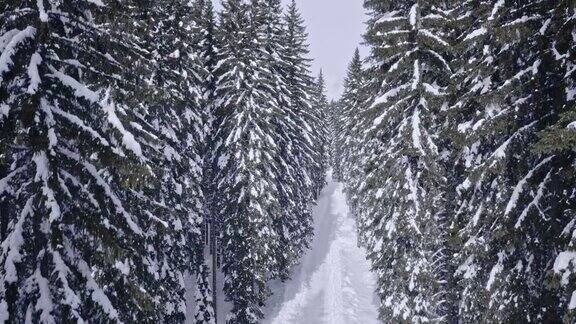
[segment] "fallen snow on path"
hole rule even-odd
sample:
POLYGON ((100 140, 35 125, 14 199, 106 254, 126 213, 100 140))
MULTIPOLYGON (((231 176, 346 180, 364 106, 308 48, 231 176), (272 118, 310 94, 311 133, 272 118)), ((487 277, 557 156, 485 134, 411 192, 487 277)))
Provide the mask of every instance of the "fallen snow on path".
POLYGON ((350 215, 341 183, 335 183, 329 175, 327 186, 322 193, 314 210, 315 226, 315 235, 311 248, 294 271, 292 280, 286 283, 274 283, 273 288, 274 294, 271 298, 264 322, 274 324, 305 324, 309 323, 344 324, 360 323, 365 324, 378 323, 377 316, 378 303, 375 294, 375 279, 365 258, 365 251, 357 246, 357 235, 354 221, 350 215))

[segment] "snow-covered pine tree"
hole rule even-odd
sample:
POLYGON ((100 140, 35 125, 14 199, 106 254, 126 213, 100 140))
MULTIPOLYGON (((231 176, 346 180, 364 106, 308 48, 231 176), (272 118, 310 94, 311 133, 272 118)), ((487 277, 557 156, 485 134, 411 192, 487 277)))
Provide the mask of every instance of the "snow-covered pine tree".
POLYGON ((337 122, 335 135, 338 146, 338 155, 336 163, 340 163, 340 179, 344 182, 353 215, 357 204, 357 199, 358 185, 362 178, 361 160, 362 158, 362 149, 361 142, 365 129, 362 124, 361 114, 367 98, 366 83, 366 78, 362 63, 361 57, 358 49, 356 49, 347 71, 347 75, 344 82, 344 91, 340 101, 342 111, 337 122))
POLYGON ((266 282, 269 278, 269 270, 274 269, 277 235, 273 227, 273 214, 279 207, 276 179, 277 164, 275 158, 280 153, 275 138, 275 131, 271 123, 274 115, 279 113, 276 100, 270 94, 269 88, 273 83, 269 62, 262 61, 261 40, 255 20, 256 16, 249 4, 241 0, 228 0, 223 3, 220 26, 220 46, 217 65, 221 75, 217 81, 215 111, 216 143, 212 158, 217 198, 215 209, 221 225, 221 243, 224 275, 224 292, 232 304, 232 312, 227 321, 231 323, 256 323, 263 316, 261 307, 265 302, 269 293, 266 282))
POLYGON ((446 93, 452 73, 448 63, 450 46, 446 40, 446 24, 450 10, 449 3, 441 1, 384 1, 366 0, 365 5, 370 15, 366 40, 372 47, 370 75, 379 88, 377 94, 363 114, 364 122, 369 128, 362 144, 367 155, 364 166, 365 178, 360 187, 358 209, 359 218, 368 222, 362 225, 370 259, 378 277, 379 294, 382 299, 380 319, 386 322, 421 322, 442 320, 445 314, 443 288, 445 281, 443 248, 445 219, 445 177, 437 142, 442 127, 441 112, 447 102, 446 93))
POLYGON ((338 121, 338 127, 336 133, 336 140, 339 144, 339 157, 337 161, 340 165, 341 172, 341 176, 351 213, 355 218, 358 231, 358 245, 364 245, 366 231, 362 230, 362 225, 367 223, 366 220, 362 220, 358 217, 359 195, 359 187, 364 181, 364 167, 366 153, 365 150, 367 148, 362 145, 365 134, 365 130, 369 128, 364 124, 367 120, 362 115, 366 107, 367 103, 370 103, 371 91, 369 80, 368 70, 364 69, 360 54, 357 48, 348 67, 347 75, 344 82, 344 91, 340 101, 342 112, 338 121))
POLYGON ((342 180, 342 173, 340 161, 342 154, 342 146, 338 142, 338 133, 340 126, 340 120, 343 110, 341 103, 339 101, 331 100, 327 112, 326 120, 327 130, 328 154, 329 158, 328 165, 332 167, 334 180, 341 182, 342 180))
MULTIPOLYGON (((552 235, 550 239, 554 240, 553 248, 555 252, 560 251, 555 257, 552 269, 547 268, 547 277, 544 283, 547 289, 554 291, 554 301, 559 300, 560 304, 558 310, 564 323, 573 323, 576 319, 576 260, 574 256, 575 244, 574 220, 576 216, 576 189, 574 185, 576 178, 576 40, 576 7, 574 3, 569 1, 557 1, 542 8, 548 15, 543 25, 539 31, 542 35, 539 41, 544 42, 548 52, 548 60, 552 57, 559 66, 558 70, 554 69, 551 73, 559 73, 555 78, 547 77, 543 91, 547 91, 547 98, 542 104, 545 110, 552 102, 555 106, 552 125, 538 134, 538 141, 532 148, 544 157, 551 157, 556 160, 550 172, 553 176, 552 185, 554 189, 551 193, 549 213, 562 220, 561 240, 552 235)), ((546 321, 560 320, 558 316, 552 311, 542 317, 546 321)), ((550 302, 545 295, 546 304, 541 308, 548 308, 550 302)), ((546 229, 542 229, 545 238, 549 238, 546 229)))
MULTIPOLYGON (((201 305, 213 304, 213 320, 217 322, 217 273, 219 266, 220 250, 218 246, 219 221, 214 215, 218 215, 213 208, 216 197, 214 188, 215 184, 211 181, 213 176, 210 159, 214 141, 207 140, 202 153, 203 163, 203 186, 206 217, 204 227, 205 244, 208 248, 211 260, 206 260, 209 265, 209 271, 202 271, 198 273, 199 300, 201 305), (212 297, 208 298, 205 288, 212 287, 212 297), (210 285, 203 285, 203 281, 209 281, 210 285), (208 275, 210 279, 202 277, 208 275)), ((216 131, 213 126, 213 118, 216 82, 217 78, 216 69, 218 47, 217 29, 212 0, 197 0, 196 5, 196 14, 193 19, 200 30, 194 49, 198 53, 206 72, 201 88, 202 97, 201 104, 202 108, 205 112, 204 117, 205 127, 210 140, 214 137, 216 131)), ((205 317, 210 314, 197 314, 197 322, 210 321, 205 317)))
POLYGON ((479 18, 461 37, 464 46, 472 50, 465 50, 462 84, 460 100, 455 107, 464 116, 457 128, 460 133, 465 134, 461 162, 466 171, 466 177, 457 190, 460 196, 459 211, 464 225, 461 233, 463 250, 460 255, 461 265, 456 274, 462 278, 462 298, 460 314, 463 321, 512 322, 558 322, 568 301, 569 296, 560 296, 553 290, 555 280, 545 283, 544 279, 550 271, 562 242, 558 239, 573 218, 574 198, 570 193, 573 189, 573 178, 567 170, 573 169, 573 151, 567 150, 557 154, 547 154, 531 149, 538 139, 537 133, 558 119, 559 114, 570 106, 566 90, 571 82, 562 66, 566 62, 563 58, 570 50, 566 42, 570 43, 566 25, 566 13, 574 10, 573 6, 563 1, 553 3, 545 1, 510 2, 498 1, 467 2, 462 9, 463 14, 479 18))
MULTIPOLYGON (((454 77, 456 86, 453 93, 455 101, 447 112, 450 125, 447 131, 451 139, 453 164, 449 169, 448 179, 451 186, 456 186, 455 192, 448 192, 449 195, 457 194, 454 200, 449 200, 457 211, 453 221, 453 227, 459 234, 453 238, 453 243, 457 250, 464 250, 470 247, 484 254, 483 247, 469 244, 474 242, 466 242, 463 233, 467 232, 469 227, 476 226, 475 211, 466 207, 467 200, 472 192, 465 190, 462 185, 473 168, 477 154, 482 154, 478 139, 479 134, 469 131, 477 127, 472 120, 476 118, 488 119, 492 117, 489 108, 491 106, 489 82, 494 74, 497 67, 493 65, 490 56, 486 62, 481 59, 484 53, 494 36, 489 28, 493 23, 489 19, 493 9, 493 1, 466 1, 460 4, 457 10, 455 29, 457 37, 456 52, 458 52, 454 77)), ((460 282, 459 289, 462 293, 460 299, 459 319, 468 322, 479 321, 483 311, 488 302, 484 286, 477 277, 484 275, 477 270, 475 263, 484 263, 484 259, 477 257, 467 260, 466 252, 457 254, 461 257, 456 259, 459 266, 455 272, 455 276, 460 282), (479 284, 475 285, 469 284, 477 279, 479 284)), ((489 143, 491 134, 487 132, 484 140, 489 143)))
POLYGON ((270 1, 253 1, 260 36, 262 48, 259 52, 264 62, 268 62, 272 78, 268 88, 270 96, 275 99, 275 109, 278 113, 270 120, 274 131, 275 142, 278 146, 279 153, 275 158, 278 167, 275 171, 280 208, 272 213, 274 221, 274 228, 278 236, 278 245, 279 249, 275 251, 277 269, 272 270, 272 275, 286 281, 292 266, 296 263, 307 245, 312 232, 311 215, 306 187, 300 174, 302 166, 296 153, 296 146, 304 140, 300 136, 298 117, 292 109, 288 81, 290 69, 289 53, 284 46, 284 41, 286 32, 282 18, 282 8, 280 0, 270 1))
POLYGON ((209 324, 216 323, 216 317, 214 305, 213 293, 213 284, 211 281, 212 276, 208 266, 204 263, 199 266, 198 272, 196 275, 196 284, 195 307, 194 319, 196 324, 209 324))
POLYGON ((142 61, 138 59, 142 53, 130 39, 119 38, 105 29, 112 9, 117 18, 129 15, 127 3, 109 3, 108 8, 100 1, 41 1, 5 2, 0 23, 0 105, 2 109, 0 142, 4 144, 2 154, 3 172, 0 181, 0 194, 7 206, 2 218, 8 221, 0 258, 0 317, 11 322, 56 322, 62 319, 78 321, 89 320, 100 322, 134 321, 155 322, 163 320, 166 305, 162 304, 173 293, 160 287, 155 266, 169 261, 169 256, 157 254, 154 246, 147 246, 155 230, 163 226, 157 215, 157 206, 142 193, 149 189, 153 169, 146 153, 151 150, 144 138, 156 138, 140 123, 145 112, 125 93, 138 88, 136 79, 128 67, 137 68, 142 61), (120 61, 134 64, 124 66, 120 61))
MULTIPOLYGON (((205 274, 202 270, 204 263, 203 217, 204 211, 202 185, 202 174, 203 160, 201 154, 207 132, 204 126, 207 119, 202 100, 203 83, 207 73, 204 68, 204 64, 194 45, 201 36, 201 30, 194 20, 196 6, 188 1, 174 0, 162 0, 147 3, 139 7, 144 18, 142 33, 138 35, 144 47, 151 55, 151 68, 148 76, 142 76, 149 84, 150 91, 146 97, 140 99, 147 107, 147 114, 145 118, 161 142, 153 148, 158 152, 154 164, 158 169, 157 176, 161 178, 160 185, 145 195, 157 198, 157 205, 163 210, 162 217, 169 226, 160 235, 156 235, 159 239, 151 244, 163 253, 170 256, 170 261, 162 266, 164 279, 162 284, 164 288, 172 292, 170 300, 164 301, 166 305, 166 321, 183 321, 185 313, 184 293, 185 289, 182 279, 186 270, 197 277, 205 274)), ((210 290, 201 289, 197 291, 203 294, 204 308, 201 315, 210 314, 210 290)), ((199 278, 201 282, 206 278, 199 278)), ((207 322, 213 319, 207 318, 207 322)))
POLYGON ((212 120, 212 113, 215 85, 214 71, 216 50, 215 37, 215 22, 212 1, 198 0, 188 5, 192 7, 191 16, 188 17, 190 26, 187 30, 192 33, 189 45, 188 55, 196 67, 192 72, 193 80, 190 85, 194 89, 193 93, 197 93, 196 106, 203 125, 198 130, 203 132, 202 143, 196 146, 195 155, 195 164, 201 175, 201 179, 197 184, 203 198, 201 202, 203 223, 201 227, 199 239, 195 243, 196 250, 193 261, 192 272, 195 272, 197 287, 195 300, 196 312, 194 316, 196 323, 213 323, 217 322, 216 313, 217 309, 215 303, 217 299, 216 274, 217 264, 216 231, 212 230, 212 214, 209 206, 212 200, 206 182, 210 179, 208 164, 208 152, 211 148, 212 120))
POLYGON ((313 191, 316 197, 319 195, 325 184, 326 171, 328 167, 329 159, 329 151, 327 119, 328 111, 330 107, 326 92, 326 85, 322 69, 312 86, 312 104, 310 113, 311 119, 313 150, 316 154, 316 162, 312 169, 311 176, 313 184, 313 191))
POLYGON ((307 35, 303 20, 294 1, 289 4, 287 12, 284 16, 284 26, 285 30, 282 44, 284 60, 286 64, 285 81, 289 96, 289 106, 286 112, 293 128, 290 132, 289 137, 291 148, 283 152, 292 169, 293 186, 292 190, 295 204, 295 213, 299 218, 297 227, 293 230, 292 238, 296 251, 301 251, 308 246, 312 231, 312 218, 310 206, 316 197, 316 189, 318 185, 312 179, 313 170, 319 167, 320 157, 314 149, 314 136, 313 129, 315 122, 312 112, 313 98, 313 81, 309 67, 307 35))

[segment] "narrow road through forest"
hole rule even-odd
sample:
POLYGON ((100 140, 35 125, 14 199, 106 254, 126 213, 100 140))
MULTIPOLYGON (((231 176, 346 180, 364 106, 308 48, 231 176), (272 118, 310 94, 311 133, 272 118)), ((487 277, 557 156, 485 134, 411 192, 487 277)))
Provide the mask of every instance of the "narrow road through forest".
POLYGON ((333 181, 329 174, 327 186, 323 191, 314 210, 315 225, 315 234, 311 248, 294 271, 293 278, 289 282, 272 285, 274 294, 270 301, 267 311, 265 323, 280 324, 302 324, 306 323, 347 324, 361 323, 366 324, 377 323, 377 299, 375 295, 375 279, 365 258, 365 251, 357 246, 357 235, 354 221, 350 215, 342 184, 333 181))

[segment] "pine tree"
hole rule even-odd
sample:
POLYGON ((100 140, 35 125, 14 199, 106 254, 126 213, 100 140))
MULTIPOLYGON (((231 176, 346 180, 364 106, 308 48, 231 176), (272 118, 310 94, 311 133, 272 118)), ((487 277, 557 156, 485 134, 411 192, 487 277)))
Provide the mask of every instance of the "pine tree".
POLYGON ((329 108, 327 110, 327 131, 328 152, 329 160, 328 165, 332 166, 333 170, 333 178, 337 181, 342 182, 342 171, 340 162, 342 157, 342 145, 340 145, 338 141, 339 131, 341 126, 340 121, 343 112, 343 108, 341 102, 332 100, 329 104, 329 108))
MULTIPOLYGON (((214 207, 215 195, 215 184, 211 182, 213 175, 210 160, 214 142, 208 139, 203 148, 202 156, 203 162, 203 182, 202 186, 204 194, 205 218, 204 230, 205 242, 211 257, 210 264, 210 273, 203 271, 198 272, 199 288, 205 287, 210 289, 202 289, 198 291, 202 296, 202 305, 212 304, 213 309, 203 313, 203 317, 197 314, 196 321, 217 322, 217 273, 219 266, 220 251, 217 237, 220 230, 214 207), (210 286, 200 285, 203 281, 210 282, 210 286), (213 292, 211 297, 207 295, 209 291, 213 292), (201 277, 210 275, 211 279, 201 277)), ((216 68, 218 47, 217 30, 212 2, 207 0, 200 0, 196 2, 197 8, 194 20, 200 31, 196 43, 195 51, 199 56, 206 71, 201 87, 202 98, 201 105, 204 111, 204 123, 209 139, 214 137, 216 131, 213 126, 214 120, 214 110, 216 83, 217 77, 216 68)))
POLYGON ((333 139, 337 144, 336 157, 334 163, 338 163, 340 180, 344 183, 351 214, 355 217, 358 228, 358 244, 362 246, 365 239, 361 238, 365 232, 361 229, 361 225, 367 222, 358 218, 359 198, 359 187, 363 180, 364 150, 366 149, 362 145, 364 137, 364 130, 367 129, 361 116, 366 106, 367 100, 371 97, 370 93, 371 89, 368 89, 367 72, 364 68, 358 48, 356 49, 353 58, 348 67, 347 75, 344 82, 344 91, 340 100, 341 112, 337 121, 337 126, 335 132, 335 139, 333 139))
MULTIPOLYGON (((354 196, 357 191, 356 183, 360 172, 359 168, 361 156, 361 141, 364 127, 361 124, 360 114, 365 103, 367 94, 366 89, 365 75, 359 51, 357 48, 348 67, 346 78, 344 82, 344 90, 340 103, 342 111, 337 121, 337 126, 335 132, 336 142, 338 143, 337 160, 340 165, 340 178, 347 186, 350 200, 355 201, 354 196)), ((356 204, 352 203, 352 210, 356 204)))
POLYGON ((213 301, 211 293, 212 291, 212 285, 210 282, 210 275, 208 266, 205 264, 201 264, 196 274, 196 284, 197 288, 196 292, 195 301, 196 311, 194 315, 195 323, 199 324, 216 323, 215 311, 213 305, 213 301))
MULTIPOLYGON (((467 246, 462 233, 467 226, 468 218, 475 213, 463 207, 467 194, 462 186, 475 162, 475 155, 478 151, 477 137, 471 135, 470 128, 476 127, 470 119, 481 115, 481 111, 490 105, 489 90, 486 83, 495 72, 495 67, 487 63, 483 64, 480 58, 487 44, 482 37, 484 35, 488 17, 492 11, 489 1, 464 1, 458 6, 454 23, 454 36, 455 52, 459 53, 453 63, 455 84, 452 95, 453 102, 446 113, 449 125, 446 130, 445 138, 449 140, 450 164, 447 164, 449 188, 455 188, 447 192, 447 202, 453 211, 450 238, 451 253, 462 257, 467 246)), ((451 269, 458 284, 449 288, 456 290, 449 295, 459 293, 459 319, 465 322, 472 322, 481 320, 476 316, 481 316, 484 307, 487 303, 484 287, 467 285, 466 282, 473 277, 480 274, 472 264, 461 258, 454 258, 451 269), (470 265, 469 269, 465 264, 470 265)))
POLYGON ((275 171, 278 196, 281 208, 273 211, 274 228, 278 236, 278 248, 275 253, 277 269, 272 270, 273 279, 277 277, 284 281, 288 279, 291 268, 295 264, 307 245, 312 232, 310 210, 308 206, 311 200, 307 198, 306 187, 299 175, 301 163, 297 158, 296 146, 304 140, 300 136, 298 117, 293 109, 290 98, 289 79, 291 65, 289 53, 284 46, 286 32, 282 18, 282 9, 280 0, 272 1, 252 1, 256 11, 259 34, 262 41, 262 47, 259 52, 263 61, 268 62, 272 78, 268 89, 269 95, 275 99, 277 113, 271 120, 274 133, 274 141, 278 146, 279 151, 274 161, 278 167, 275 171))
POLYGON ((358 215, 367 224, 360 224, 370 258, 378 276, 379 294, 382 298, 381 319, 386 322, 419 322, 440 320, 445 316, 443 288, 445 281, 444 239, 445 215, 445 177, 437 141, 442 125, 441 112, 447 101, 447 90, 452 72, 448 64, 450 46, 444 38, 448 37, 445 27, 451 9, 446 3, 438 1, 365 1, 365 7, 371 11, 365 38, 373 48, 371 57, 373 84, 379 84, 377 94, 363 114, 367 120, 361 123, 369 127, 362 144, 365 148, 364 182, 360 185, 358 215))
POLYGON ((284 17, 283 24, 285 29, 282 40, 283 55, 285 63, 285 81, 288 92, 288 108, 286 112, 290 121, 291 128, 287 139, 290 144, 282 153, 291 168, 293 207, 293 212, 297 217, 297 225, 292 228, 291 241, 294 246, 295 254, 299 256, 309 244, 313 231, 312 217, 310 207, 316 196, 316 189, 318 185, 312 177, 313 171, 319 167, 319 155, 314 149, 314 136, 313 129, 315 122, 312 112, 313 90, 313 81, 310 73, 308 53, 307 35, 303 20, 294 1, 292 1, 284 17))
MULTIPOLYGON (((159 205, 169 207, 168 220, 171 231, 162 235, 162 240, 155 242, 154 246, 163 246, 165 255, 171 255, 171 263, 163 266, 169 283, 178 283, 170 288, 168 283, 164 284, 172 293, 166 320, 183 320, 185 308, 183 283, 179 278, 183 277, 185 271, 200 275, 204 263, 202 230, 204 225, 203 214, 202 170, 203 164, 202 155, 206 132, 205 125, 206 117, 202 105, 203 82, 207 73, 204 68, 204 64, 193 45, 200 36, 201 30, 195 23, 193 17, 195 8, 187 1, 174 0, 154 1, 148 6, 142 7, 148 18, 143 35, 139 38, 145 40, 145 46, 152 55, 153 68, 149 80, 152 91, 148 104, 147 122, 154 128, 163 145, 158 147, 159 157, 155 164, 162 169, 162 186, 147 195, 152 197, 157 192, 159 205)), ((211 290, 200 290, 208 295, 211 290)))
POLYGON ((146 140, 146 125, 141 124, 145 112, 121 91, 132 88, 134 79, 127 66, 120 63, 123 59, 138 64, 141 52, 129 41, 122 42, 103 27, 109 22, 109 10, 115 9, 119 16, 127 15, 127 7, 119 4, 106 8, 92 1, 26 2, 5 4, 1 20, 0 99, 2 110, 0 142, 8 144, 2 150, 2 164, 8 167, 0 182, 0 195, 8 207, 2 217, 8 221, 0 259, 0 306, 2 317, 13 322, 54 322, 63 318, 73 320, 154 322, 162 320, 166 305, 162 303, 172 292, 160 288, 154 267, 169 260, 168 256, 154 254, 146 244, 163 225, 157 218, 155 204, 141 194, 148 189, 154 171, 146 154, 152 150, 146 140))
POLYGON ((553 284, 542 282, 551 267, 561 243, 559 237, 571 219, 569 210, 573 209, 574 199, 566 195, 573 181, 563 170, 574 162, 571 152, 556 155, 542 154, 532 148, 538 140, 536 133, 550 125, 567 106, 566 86, 563 77, 562 62, 557 56, 567 51, 567 46, 557 46, 553 39, 566 39, 563 29, 565 14, 570 7, 567 2, 553 3, 542 1, 519 3, 499 1, 485 1, 479 5, 470 1, 463 10, 481 18, 462 35, 463 42, 470 44, 472 48, 463 59, 469 62, 462 74, 470 75, 463 84, 463 99, 455 106, 465 116, 457 127, 465 136, 461 159, 467 175, 457 190, 461 198, 459 212, 464 224, 461 234, 463 248, 460 258, 462 263, 456 274, 462 277, 463 292, 460 313, 465 321, 514 322, 558 322, 562 313, 560 308, 567 300, 553 291, 553 284))
POLYGON ((326 88, 324 76, 321 70, 313 85, 312 92, 312 104, 310 113, 311 117, 311 121, 313 145, 313 150, 316 154, 315 160, 316 162, 311 171, 311 176, 313 183, 313 191, 316 198, 325 185, 325 177, 328 166, 329 156, 328 128, 326 123, 327 121, 330 107, 326 93, 326 88))
POLYGON ((223 3, 220 29, 221 45, 218 66, 222 72, 216 87, 216 142, 213 163, 217 195, 220 199, 216 203, 217 216, 222 225, 221 235, 223 259, 223 270, 225 275, 224 290, 233 307, 228 323, 256 323, 262 316, 261 308, 269 293, 266 283, 268 279, 268 270, 275 267, 274 252, 277 248, 277 235, 274 230, 272 211, 279 209, 275 171, 277 167, 275 161, 278 151, 271 123, 274 114, 278 113, 275 98, 271 97, 268 87, 272 84, 268 62, 262 61, 260 37, 255 19, 255 13, 244 1, 230 0, 223 3))

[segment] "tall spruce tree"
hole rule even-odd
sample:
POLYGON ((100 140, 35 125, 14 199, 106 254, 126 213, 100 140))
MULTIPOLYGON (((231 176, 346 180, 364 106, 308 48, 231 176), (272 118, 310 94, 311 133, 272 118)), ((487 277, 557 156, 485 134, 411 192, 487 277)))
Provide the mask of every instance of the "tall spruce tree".
MULTIPOLYGON (((559 171, 564 181, 574 183, 576 166, 575 158, 576 146, 576 106, 575 102, 576 96, 576 78, 574 74, 576 70, 576 40, 574 36, 576 32, 576 20, 574 14, 576 8, 567 1, 559 1, 556 5, 553 18, 550 22, 552 29, 548 38, 550 48, 555 54, 555 58, 560 61, 560 70, 564 78, 566 100, 557 121, 539 134, 539 139, 535 146, 536 151, 547 156, 554 155, 563 159, 563 166, 559 171)), ((558 298, 561 302, 560 311, 563 316, 564 323, 573 323, 576 319, 576 247, 574 220, 576 216, 576 208, 573 200, 576 195, 576 187, 565 188, 564 196, 559 196, 565 201, 568 196, 573 202, 562 211, 565 219, 570 221, 563 230, 560 242, 563 246, 559 250, 553 265, 553 274, 548 273, 546 284, 548 289, 555 289, 559 294, 558 298)))
POLYGON ((273 227, 273 212, 279 208, 275 171, 278 167, 275 158, 279 153, 271 121, 278 112, 275 99, 270 94, 269 87, 273 84, 269 62, 264 61, 260 52, 262 39, 256 21, 256 11, 242 0, 230 0, 223 3, 220 28, 221 43, 218 66, 221 72, 216 89, 216 125, 217 129, 215 151, 212 160, 219 199, 216 203, 216 210, 221 226, 223 269, 225 275, 224 290, 233 307, 228 323, 255 323, 263 317, 261 308, 269 294, 266 283, 269 278, 269 270, 275 267, 274 252, 277 248, 277 235, 273 227))
POLYGON ((311 175, 313 183, 313 191, 316 197, 324 187, 325 181, 326 171, 328 167, 329 157, 328 127, 327 122, 330 107, 326 92, 326 85, 322 69, 312 86, 312 102, 310 114, 311 119, 313 149, 316 154, 316 162, 312 169, 311 175))
POLYGON ((561 320, 562 305, 566 305, 566 298, 553 291, 553 284, 544 282, 562 242, 558 239, 571 219, 569 210, 573 209, 574 198, 566 194, 571 190, 573 178, 565 172, 573 162, 573 152, 564 151, 559 154, 542 154, 533 148, 538 139, 537 132, 552 124, 569 105, 564 76, 562 55, 570 50, 566 42, 565 13, 573 8, 566 2, 555 3, 540 1, 521 3, 498 1, 487 1, 480 4, 469 2, 463 11, 481 18, 462 35, 464 45, 471 44, 472 50, 468 52, 462 99, 456 106, 466 117, 457 127, 459 132, 465 134, 465 145, 461 155, 466 177, 457 190, 461 198, 459 213, 463 222, 461 264, 456 274, 461 276, 463 292, 460 313, 465 321, 514 322, 556 322, 561 320), (562 39, 564 43, 559 47, 555 39, 562 39))
MULTIPOLYGON (((210 265, 208 270, 204 265, 198 275, 198 293, 197 302, 199 310, 205 305, 213 305, 205 307, 209 313, 197 314, 196 322, 210 321, 217 321, 217 272, 219 265, 219 252, 217 236, 219 232, 219 224, 214 207, 215 196, 214 183, 210 182, 213 176, 210 160, 210 153, 213 148, 213 141, 207 140, 202 150, 203 166, 203 183, 205 214, 206 212, 204 231, 205 242, 212 260, 206 261, 210 265), (208 298, 208 290, 211 286, 212 296, 208 298)), ((199 55, 206 71, 201 87, 202 98, 201 105, 204 111, 204 123, 209 139, 213 138, 216 131, 213 126, 214 120, 214 109, 216 82, 217 78, 216 69, 218 47, 217 28, 212 1, 206 0, 198 0, 196 4, 196 15, 194 20, 201 33, 196 38, 195 52, 199 55)))
POLYGON ((171 287, 165 284, 165 288, 173 292, 166 320, 177 321, 184 319, 184 283, 177 279, 183 277, 185 270, 196 275, 199 283, 198 298, 204 304, 197 308, 202 316, 210 313, 210 290, 203 286, 204 244, 202 235, 204 207, 203 194, 201 189, 203 160, 201 155, 207 131, 205 130, 206 113, 202 106, 203 83, 207 73, 199 53, 193 45, 202 36, 201 29, 194 20, 195 6, 188 1, 172 0, 153 1, 147 6, 141 6, 147 18, 143 35, 139 35, 144 42, 145 48, 152 54, 151 61, 153 65, 148 78, 152 91, 145 100, 149 107, 146 119, 163 143, 155 148, 160 152, 155 164, 161 168, 162 179, 161 186, 147 196, 158 195, 159 206, 168 206, 167 221, 170 225, 170 234, 163 232, 161 241, 155 242, 154 246, 163 247, 163 252, 171 256, 171 263, 164 266, 166 276, 173 276, 168 280, 179 285, 171 287), (166 240, 167 236, 171 236, 171 240, 166 240))
MULTIPOLYGON (((458 6, 454 23, 455 52, 459 53, 453 61, 455 86, 452 95, 452 104, 446 113, 448 126, 446 130, 446 137, 449 141, 451 164, 447 164, 449 188, 456 188, 447 192, 448 197, 447 202, 454 212, 450 229, 451 237, 449 247, 459 256, 463 256, 462 251, 468 246, 462 234, 467 226, 469 214, 475 214, 462 206, 466 195, 461 184, 465 181, 475 161, 472 152, 478 150, 478 144, 475 137, 471 136, 470 127, 474 127, 470 119, 482 114, 483 110, 490 105, 490 101, 485 81, 490 79, 495 71, 495 67, 488 63, 484 63, 479 59, 486 48, 487 41, 479 37, 483 34, 492 9, 489 1, 464 1, 458 6)), ((459 285, 449 287, 461 293, 459 305, 459 319, 465 322, 478 321, 479 314, 469 310, 482 306, 487 303, 483 286, 473 287, 469 285, 464 288, 463 282, 476 275, 473 267, 467 268, 463 265, 466 261, 455 257, 451 265, 455 265, 454 276, 459 285)))
POLYGON ((286 111, 291 122, 291 129, 289 135, 290 149, 286 148, 283 152, 292 169, 292 188, 294 200, 294 213, 298 218, 299 225, 292 230, 291 240, 294 245, 298 255, 309 245, 309 241, 312 234, 312 217, 310 207, 316 196, 315 190, 318 185, 312 177, 313 170, 319 168, 320 157, 314 148, 314 130, 315 120, 312 113, 313 101, 313 82, 310 71, 310 59, 306 58, 309 53, 306 30, 303 20, 295 2, 293 0, 288 7, 287 12, 284 16, 284 34, 282 45, 285 61, 285 80, 288 93, 288 101, 289 105, 286 111))
POLYGON ((103 321, 133 321, 154 322, 163 320, 172 292, 160 286, 159 265, 170 262, 170 256, 159 253, 147 243, 155 240, 164 223, 159 220, 156 203, 142 194, 149 189, 153 171, 147 153, 153 151, 146 139, 155 138, 152 133, 148 134, 142 117, 147 113, 124 93, 136 88, 137 79, 123 62, 140 63, 141 50, 131 41, 110 34, 106 28, 111 10, 123 17, 128 15, 128 4, 110 3, 108 8, 98 1, 25 1, 4 4, 1 22, 0 98, 3 114, 1 120, 2 161, 6 174, 1 175, 0 194, 8 207, 2 216, 7 222, 7 232, 2 243, 1 265, 0 308, 3 319, 15 322, 55 322, 61 319, 103 321))
POLYGON ((328 155, 329 157, 328 165, 332 166, 333 178, 338 181, 342 181, 342 173, 341 166, 339 162, 339 158, 341 158, 342 154, 341 150, 342 146, 338 144, 337 140, 338 134, 338 129, 340 126, 340 118, 343 113, 343 108, 340 101, 331 100, 327 112, 326 120, 327 128, 328 155))
POLYGON ((358 170, 355 170, 359 164, 360 152, 361 147, 360 142, 362 135, 361 117, 362 108, 366 100, 367 92, 365 88, 366 78, 360 54, 358 49, 356 49, 347 70, 347 75, 344 81, 344 90, 341 99, 341 113, 337 121, 335 134, 339 149, 337 160, 340 164, 340 179, 346 183, 352 183, 353 174, 357 174, 358 170))
POLYGON ((278 236, 278 248, 275 252, 277 269, 272 270, 273 276, 284 280, 288 279, 291 268, 295 264, 307 245, 312 232, 310 209, 307 205, 311 202, 306 192, 306 186, 299 175, 301 164, 296 153, 297 147, 303 140, 301 133, 298 129, 301 125, 291 103, 290 96, 289 76, 291 68, 290 57, 291 52, 286 50, 284 42, 286 31, 282 17, 282 8, 280 0, 254 2, 259 30, 263 48, 259 51, 263 61, 269 62, 272 75, 271 83, 268 89, 271 97, 275 99, 275 109, 278 113, 271 119, 275 141, 279 148, 278 155, 274 157, 278 167, 276 171, 276 182, 281 209, 273 211, 274 228, 278 236))
MULTIPOLYGON (((349 65, 346 78, 344 82, 344 91, 340 100, 341 112, 336 122, 335 129, 335 138, 332 140, 337 143, 336 156, 333 163, 339 163, 339 178, 345 185, 345 189, 352 214, 355 218, 358 226, 362 223, 366 223, 357 217, 359 185, 363 182, 363 167, 364 148, 361 144, 363 140, 365 127, 364 121, 361 117, 367 101, 370 96, 367 87, 367 78, 360 54, 357 48, 349 65)), ((364 234, 359 230, 359 244, 363 241, 360 237, 364 234)))
POLYGON ((358 217, 368 222, 360 225, 363 230, 369 255, 378 277, 378 292, 382 299, 380 318, 386 322, 420 322, 441 320, 445 316, 443 286, 445 282, 444 268, 445 184, 444 170, 439 158, 440 154, 437 142, 442 123, 441 112, 446 103, 446 93, 452 73, 448 64, 450 47, 446 40, 446 20, 451 8, 444 1, 365 1, 365 7, 371 11, 366 40, 372 47, 371 57, 374 80, 379 86, 377 94, 362 117, 368 119, 364 124, 370 127, 362 144, 366 147, 365 180, 360 186, 358 217))
POLYGON ((351 164, 348 156, 351 152, 350 151, 360 146, 354 142, 357 138, 356 134, 352 133, 352 129, 357 123, 353 120, 355 116, 353 113, 358 111, 360 104, 357 100, 360 89, 359 84, 362 77, 362 64, 358 47, 354 53, 352 60, 348 66, 347 75, 344 81, 344 92, 340 100, 340 110, 331 126, 333 129, 333 136, 332 141, 339 143, 333 149, 334 156, 332 163, 334 166, 334 171, 336 178, 343 182, 347 182, 344 175, 348 166, 351 164))

